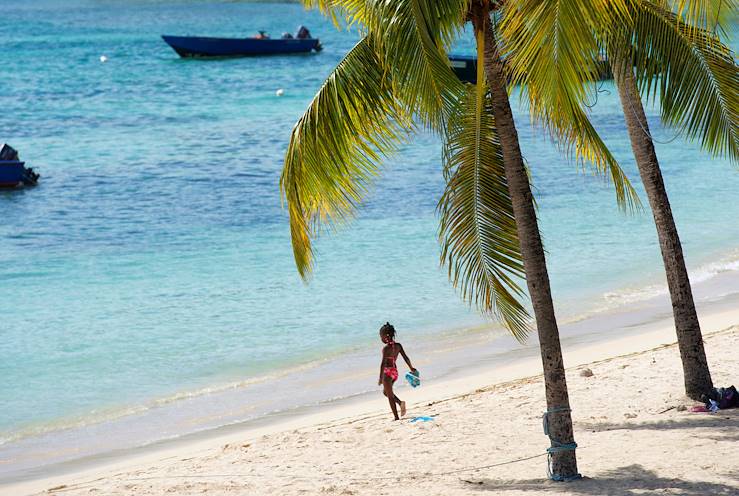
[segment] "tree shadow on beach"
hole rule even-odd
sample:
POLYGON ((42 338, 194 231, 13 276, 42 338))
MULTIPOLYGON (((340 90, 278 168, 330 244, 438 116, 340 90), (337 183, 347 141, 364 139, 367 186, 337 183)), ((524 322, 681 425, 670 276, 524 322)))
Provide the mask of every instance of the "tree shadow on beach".
POLYGON ((701 413, 687 414, 683 417, 658 421, 648 421, 639 423, 631 421, 619 423, 613 422, 586 422, 578 421, 575 425, 576 430, 586 430, 596 432, 600 432, 616 430, 663 430, 686 429, 699 429, 714 430, 717 436, 727 439, 724 435, 728 434, 732 437, 739 436, 739 409, 722 410, 716 414, 701 413))
POLYGON ((731 485, 716 482, 700 481, 688 481, 679 479, 659 477, 656 473, 635 464, 604 472, 593 478, 587 477, 577 481, 567 483, 555 482, 545 479, 517 480, 493 479, 482 479, 474 478, 462 481, 466 488, 482 492, 490 492, 496 494, 502 494, 509 491, 530 492, 539 494, 549 492, 563 494, 598 496, 611 495, 678 494, 682 496, 736 496, 739 492, 739 484, 731 485))

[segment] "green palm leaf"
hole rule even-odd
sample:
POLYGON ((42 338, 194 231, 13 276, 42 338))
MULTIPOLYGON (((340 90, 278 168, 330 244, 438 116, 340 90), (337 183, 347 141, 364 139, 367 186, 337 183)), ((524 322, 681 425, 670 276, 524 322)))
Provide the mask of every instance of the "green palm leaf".
POLYGON ((596 34, 601 26, 608 23, 621 23, 628 18, 628 10, 626 1, 590 0, 519 0, 506 3, 503 9, 499 29, 505 49, 504 53, 513 84, 532 84, 531 90, 536 100, 554 101, 564 92, 571 95, 576 102, 586 99, 587 89, 582 82, 597 80, 599 70, 597 59, 600 47, 596 34))
POLYGON ((722 26, 726 26, 736 18, 739 5, 735 0, 660 0, 651 2, 661 6, 667 10, 672 10, 680 20, 689 26, 715 33, 717 30, 723 30, 722 26))
POLYGON ((641 90, 645 92, 648 99, 659 99, 662 119, 666 124, 682 129, 690 139, 699 139, 703 148, 714 154, 727 156, 734 161, 739 160, 739 72, 732 53, 717 37, 703 30, 693 28, 678 19, 675 14, 650 2, 642 1, 639 6, 635 18, 630 56, 635 68, 635 74, 641 90))
POLYGON ((593 126, 583 108, 574 102, 561 99, 557 113, 551 109, 540 110, 541 114, 540 120, 557 140, 557 145, 577 161, 591 164, 597 174, 607 177, 613 185, 619 207, 627 211, 633 211, 641 209, 642 205, 637 193, 630 181, 621 167, 593 126))
POLYGON ((378 56, 373 37, 364 37, 344 58, 325 82, 293 129, 280 181, 280 189, 288 205, 293 252, 297 267, 302 277, 307 278, 313 266, 313 251, 312 240, 317 237, 323 225, 344 221, 352 215, 377 173, 381 158, 394 150, 398 143, 404 140, 411 126, 403 109, 396 104, 389 75, 378 56))
POLYGON ((444 153, 446 188, 438 206, 441 218, 439 236, 442 247, 441 261, 448 266, 450 280, 461 292, 464 299, 477 306, 481 312, 495 317, 505 325, 517 339, 523 340, 530 330, 530 317, 520 300, 524 294, 518 283, 524 278, 524 271, 513 211, 504 170, 502 151, 492 116, 492 101, 484 83, 484 79, 480 73, 477 86, 468 85, 458 113, 451 117, 447 131, 444 153))
POLYGON ((369 2, 365 0, 301 0, 303 5, 309 9, 313 8, 318 10, 324 15, 330 18, 337 28, 341 28, 344 23, 351 25, 356 24, 364 24, 368 16, 368 6, 369 2))
POLYGON ((512 82, 524 87, 533 119, 543 124, 559 145, 574 156, 576 160, 590 163, 596 172, 609 178, 614 185, 618 204, 622 207, 631 209, 640 207, 638 196, 617 161, 595 130, 583 108, 588 95, 589 83, 598 79, 600 68, 599 62, 600 42, 597 36, 603 25, 621 24, 629 20, 628 2, 622 1, 593 0, 589 1, 573 0, 546 1, 542 0, 520 0, 507 3, 502 12, 500 30, 506 50, 505 55, 512 82))
POLYGON ((443 130, 449 117, 453 112, 463 92, 463 86, 452 70, 448 62, 447 53, 465 18, 468 2, 463 0, 389 0, 375 3, 386 6, 378 12, 377 19, 370 27, 375 33, 381 33, 382 47, 385 59, 392 68, 392 76, 396 94, 427 126, 437 130, 443 130))
POLYGON ((374 35, 376 46, 390 72, 396 97, 407 106, 409 113, 417 115, 424 124, 441 132, 463 93, 462 84, 448 65, 447 51, 463 26, 469 0, 395 0, 373 1, 343 0, 303 0, 307 7, 316 7, 333 18, 335 23, 342 17, 350 24, 357 24, 374 35))

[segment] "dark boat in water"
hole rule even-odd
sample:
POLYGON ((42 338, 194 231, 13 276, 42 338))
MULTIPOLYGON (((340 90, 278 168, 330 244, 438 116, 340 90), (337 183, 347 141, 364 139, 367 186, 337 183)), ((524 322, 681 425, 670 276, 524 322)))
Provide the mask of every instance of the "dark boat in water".
POLYGON ((448 57, 450 66, 454 72, 461 81, 473 84, 476 84, 477 78, 477 60, 476 56, 462 55, 454 55, 450 54, 448 57))
POLYGON ((33 186, 37 184, 39 174, 35 173, 32 168, 25 167, 25 162, 18 160, 18 154, 16 150, 6 144, 0 149, 0 188, 14 188, 24 186, 33 186))
MULTIPOLYGON (((459 55, 451 54, 448 56, 450 67, 460 80, 467 83, 476 84, 477 80, 477 57, 470 55, 459 55)), ((598 80, 605 80, 612 79, 612 75, 608 61, 602 56, 598 61, 598 80)))
POLYGON ((319 39, 311 37, 310 32, 301 25, 295 37, 288 33, 283 34, 281 38, 271 38, 261 31, 256 37, 238 38, 200 37, 162 35, 163 40, 182 57, 235 57, 286 54, 307 53, 321 50, 321 45, 319 39))

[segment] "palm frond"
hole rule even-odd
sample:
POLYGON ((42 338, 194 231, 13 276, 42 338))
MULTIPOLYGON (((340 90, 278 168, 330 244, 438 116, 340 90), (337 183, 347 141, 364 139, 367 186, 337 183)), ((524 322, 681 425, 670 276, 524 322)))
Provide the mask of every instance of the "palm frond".
POLYGON ((378 55, 373 37, 365 37, 349 52, 323 84, 306 111, 293 128, 280 181, 280 188, 288 207, 293 253, 299 273, 305 280, 310 275, 314 260, 312 241, 318 236, 322 226, 343 221, 350 218, 378 172, 378 165, 383 156, 393 151, 406 136, 411 126, 403 109, 396 104, 389 75, 378 55))
POLYGON ((377 34, 386 65, 390 67, 395 94, 424 125, 442 132, 463 91, 462 84, 451 69, 446 54, 464 23, 468 0, 387 0, 382 2, 373 2, 372 13, 366 17, 370 31, 377 34))
POLYGON ((677 18, 688 26, 688 29, 695 28, 711 32, 715 34, 736 19, 739 3, 735 0, 660 0, 652 3, 662 6, 676 14, 677 18))
MULTIPOLYGON (((557 109, 547 108, 537 110, 541 116, 539 120, 557 140, 557 146, 565 153, 572 156, 576 162, 590 164, 596 173, 607 178, 613 185, 618 206, 627 211, 637 211, 643 207, 636 191, 625 173, 592 124, 587 114, 581 106, 570 100, 562 98, 557 109)), ((529 104, 533 107, 542 103, 531 100, 529 104)))
POLYGON ((493 316, 503 323, 518 340, 523 340, 530 331, 530 316, 520 300, 525 296, 519 284, 525 276, 512 206, 504 170, 502 151, 494 124, 491 99, 481 74, 477 86, 469 85, 457 113, 450 118, 444 150, 446 189, 438 205, 440 216, 439 238, 442 246, 441 263, 447 265, 450 280, 468 302, 477 306, 482 313, 493 316))
POLYGON ((639 208, 640 202, 634 189, 610 151, 595 130, 583 108, 588 95, 588 84, 598 79, 601 70, 599 61, 600 41, 597 35, 606 24, 623 24, 629 21, 628 2, 593 0, 589 1, 563 0, 552 2, 541 0, 523 0, 508 3, 503 10, 500 29, 512 83, 522 85, 528 98, 531 117, 537 122, 542 123, 560 147, 573 155, 576 161, 590 163, 597 173, 609 178, 614 185, 618 204, 625 209, 639 208))
POLYGON ((678 19, 675 14, 648 1, 642 1, 635 17, 630 57, 633 63, 638 84, 649 100, 659 99, 663 123, 683 130, 689 139, 698 139, 705 150, 717 155, 727 156, 734 161, 739 160, 739 71, 731 50, 720 42, 718 37, 706 31, 693 28, 678 19))
POLYGON ((304 7, 308 9, 318 9, 322 14, 330 19, 337 28, 341 28, 347 25, 363 24, 367 17, 369 1, 364 0, 301 0, 304 7))
POLYGON ((448 118, 463 92, 462 84, 452 71, 447 58, 447 51, 464 25, 469 0, 395 0, 373 1, 349 0, 304 0, 305 6, 318 8, 338 23, 337 19, 344 16, 349 24, 359 24, 368 32, 374 35, 376 46, 390 72, 397 98, 404 102, 410 113, 417 115, 424 124, 433 129, 442 131, 448 118))
POLYGON ((629 16, 628 2, 624 0, 520 0, 504 4, 499 30, 504 48, 503 56, 506 60, 512 84, 527 84, 537 100, 554 101, 563 91, 573 96, 575 101, 582 101, 587 95, 583 82, 596 80, 599 74, 598 57, 600 46, 596 34, 603 25, 624 22, 629 16))

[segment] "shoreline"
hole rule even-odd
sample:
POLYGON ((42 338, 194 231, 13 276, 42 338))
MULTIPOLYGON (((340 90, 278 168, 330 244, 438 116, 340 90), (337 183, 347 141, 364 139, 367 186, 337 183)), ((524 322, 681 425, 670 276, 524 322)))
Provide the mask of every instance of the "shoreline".
MULTIPOLYGON (((244 438, 251 439, 296 429, 307 428, 359 417, 387 417, 385 400, 376 390, 347 398, 310 405, 272 414, 248 421, 233 424, 143 446, 95 455, 58 464, 41 466, 16 478, 9 478, 0 482, 0 489, 17 494, 24 494, 88 478, 101 476, 144 464, 155 464, 164 459, 202 452, 244 438)), ((420 389, 401 388, 399 392, 412 405, 439 402, 504 383, 531 380, 541 375, 541 366, 536 339, 533 335, 527 346, 514 351, 507 361, 496 360, 476 362, 474 371, 464 370, 449 371, 443 379, 428 382, 420 389)), ((568 372, 580 366, 661 348, 675 342, 674 329, 670 318, 625 327, 626 333, 616 336, 598 332, 592 333, 562 332, 562 340, 565 362, 568 372)), ((739 323, 738 294, 734 298, 721 300, 721 305, 713 303, 711 312, 699 308, 705 338, 739 323)))
MULTIPOLYGON (((336 367, 349 371, 358 362, 360 370, 351 374, 361 382, 369 369, 373 369, 374 350, 371 346, 359 347, 355 345, 344 351, 334 350, 324 357, 297 361, 282 368, 276 368, 255 376, 223 380, 195 389, 185 389, 137 403, 101 406, 94 414, 77 414, 25 426, 17 431, 10 431, 0 444, 0 482, 3 477, 3 449, 13 443, 87 429, 119 422, 126 423, 129 430, 137 418, 146 423, 148 416, 166 409, 187 408, 188 402, 225 395, 252 387, 278 383, 317 369, 324 370, 336 367)), ((590 300, 581 313, 571 314, 560 312, 561 335, 565 338, 570 332, 582 333, 584 328, 590 327, 587 333, 610 332, 612 327, 625 328, 644 325, 670 317, 665 312, 671 308, 665 285, 646 281, 640 285, 624 287, 601 295, 600 304, 590 300)), ((462 326, 452 326, 402 333, 401 340, 407 339, 424 354, 437 358, 454 350, 461 350, 485 346, 486 350, 472 358, 486 362, 502 353, 531 347, 531 341, 523 345, 516 342, 495 322, 478 321, 462 326)), ((699 315, 705 309, 713 313, 713 306, 739 294, 735 288, 739 287, 739 251, 733 248, 713 262, 702 263, 691 275, 699 315)), ((336 400, 348 400, 371 392, 371 381, 365 381, 369 386, 361 388, 343 386, 339 392, 302 399, 300 403, 278 403, 236 418, 220 418, 218 423, 207 423, 159 437, 154 431, 137 439, 138 446, 154 444, 170 438, 184 437, 234 424, 249 422, 261 417, 319 405, 336 400)), ((445 358, 445 364, 424 374, 425 379, 443 379, 458 367, 459 361, 445 358)), ((223 412, 210 412, 213 419, 223 412)))

